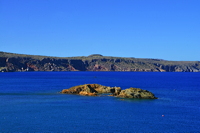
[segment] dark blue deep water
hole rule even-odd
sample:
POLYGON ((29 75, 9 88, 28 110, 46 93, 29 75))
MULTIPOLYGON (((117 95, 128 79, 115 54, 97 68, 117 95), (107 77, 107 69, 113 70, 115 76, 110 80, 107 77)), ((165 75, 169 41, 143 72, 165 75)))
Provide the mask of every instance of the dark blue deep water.
POLYGON ((0 132, 200 132, 200 73, 167 73, 145 72, 16 72, 14 73, 0 73, 0 132), (96 83, 108 86, 119 86, 123 89, 134 87, 148 90, 154 93, 160 99, 152 100, 137 100, 123 99, 108 96, 92 97, 75 95, 59 94, 59 91, 76 85, 85 84, 88 83, 96 83))

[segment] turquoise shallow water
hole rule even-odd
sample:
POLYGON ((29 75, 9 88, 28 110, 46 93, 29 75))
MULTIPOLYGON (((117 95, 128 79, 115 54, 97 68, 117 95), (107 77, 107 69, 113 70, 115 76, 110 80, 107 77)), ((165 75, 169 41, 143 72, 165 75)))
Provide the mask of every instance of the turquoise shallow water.
POLYGON ((199 101, 200 91, 200 73, 180 73, 126 72, 25 72, 23 73, 18 72, 14 73, 0 73, 0 132, 200 132, 200 105, 199 101), (135 87, 148 90, 154 93, 160 99, 152 100, 133 100, 127 99, 123 100, 119 98, 105 96, 93 97, 59 94, 60 90, 84 83, 96 83, 108 86, 119 86, 123 89, 130 87, 135 87))

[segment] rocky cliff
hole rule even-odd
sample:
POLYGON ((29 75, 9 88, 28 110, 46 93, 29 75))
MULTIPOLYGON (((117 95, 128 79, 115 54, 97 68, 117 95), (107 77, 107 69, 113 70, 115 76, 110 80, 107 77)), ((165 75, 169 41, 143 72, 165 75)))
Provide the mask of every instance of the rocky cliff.
POLYGON ((168 61, 156 59, 148 59, 132 58, 112 57, 104 56, 97 54, 88 56, 76 57, 60 57, 38 56, 28 55, 8 53, 4 52, 0 52, 0 72, 6 72, 29 71, 131 71, 154 72, 200 72, 200 61, 168 61))

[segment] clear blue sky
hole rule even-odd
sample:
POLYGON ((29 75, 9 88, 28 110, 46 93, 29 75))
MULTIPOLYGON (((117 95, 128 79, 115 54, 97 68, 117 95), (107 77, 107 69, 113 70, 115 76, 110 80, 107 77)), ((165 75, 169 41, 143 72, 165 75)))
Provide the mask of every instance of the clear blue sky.
POLYGON ((101 54, 107 56, 129 57, 144 58, 154 58, 170 60, 177 60, 200 61, 200 0, 0 0, 0 51, 19 53, 24 54, 43 55, 63 57, 80 56, 87 56, 91 54, 101 54))

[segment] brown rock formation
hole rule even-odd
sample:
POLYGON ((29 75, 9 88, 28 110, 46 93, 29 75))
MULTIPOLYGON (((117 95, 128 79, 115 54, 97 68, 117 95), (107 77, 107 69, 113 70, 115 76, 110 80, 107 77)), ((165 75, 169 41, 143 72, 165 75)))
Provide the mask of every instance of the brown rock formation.
POLYGON ((90 96, 97 96, 97 92, 94 88, 93 86, 95 86, 95 84, 89 85, 91 84, 84 84, 86 85, 82 85, 71 87, 72 88, 62 90, 61 94, 62 93, 71 94, 76 94, 90 96))
POLYGON ((114 96, 124 98, 129 98, 146 99, 157 99, 154 95, 154 94, 146 90, 144 90, 137 88, 131 88, 123 90, 122 91, 120 87, 113 87, 105 86, 98 84, 85 84, 83 85, 75 86, 68 89, 65 89, 60 92, 63 94, 75 94, 89 96, 98 96, 99 94, 106 93, 111 93, 110 97, 111 96, 114 96))
POLYGON ((132 88, 126 89, 121 91, 119 95, 116 96, 118 97, 127 98, 131 98, 146 99, 155 99, 156 98, 153 93, 150 92, 146 90, 143 90, 139 88, 134 88, 130 87, 132 88))
POLYGON ((97 84, 85 84, 83 85, 75 86, 68 89, 65 89, 61 91, 61 93, 66 94, 76 94, 90 96, 97 96, 98 94, 105 93, 112 93, 114 95, 119 94, 119 93, 121 89, 120 87, 110 87, 104 86, 97 84))

